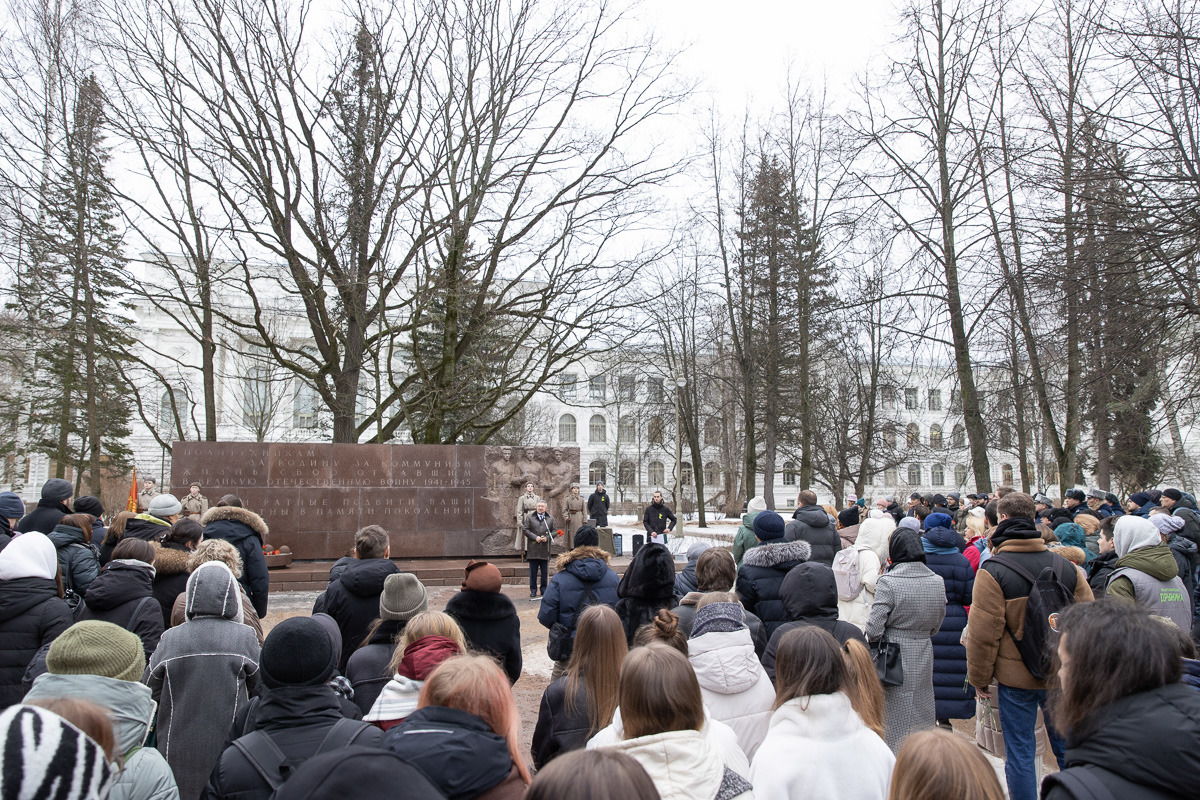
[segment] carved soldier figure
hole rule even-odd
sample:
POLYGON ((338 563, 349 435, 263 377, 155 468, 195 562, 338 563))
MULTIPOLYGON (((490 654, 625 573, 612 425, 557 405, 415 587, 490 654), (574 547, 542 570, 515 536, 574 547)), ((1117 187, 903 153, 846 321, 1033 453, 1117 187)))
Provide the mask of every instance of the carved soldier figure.
POLYGON ((517 448, 517 454, 519 459, 516 465, 523 483, 527 483, 532 482, 536 484, 540 479, 540 468, 537 462, 534 448, 517 448))
POLYGON ((578 467, 565 459, 565 454, 562 448, 553 448, 554 459, 543 467, 542 483, 546 488, 545 497, 547 501, 549 513, 557 519, 566 521, 567 512, 565 506, 565 500, 570 488, 578 479, 578 467))
POLYGON ((515 519, 517 530, 514 542, 514 548, 524 553, 526 548, 526 538, 522 530, 527 516, 536 511, 539 503, 544 502, 535 494, 533 482, 527 482, 525 486, 525 493, 518 498, 515 513, 515 519))
POLYGON ((190 483, 189 494, 181 501, 184 516, 201 516, 209 509, 209 502, 206 497, 200 494, 200 486, 197 482, 190 483))

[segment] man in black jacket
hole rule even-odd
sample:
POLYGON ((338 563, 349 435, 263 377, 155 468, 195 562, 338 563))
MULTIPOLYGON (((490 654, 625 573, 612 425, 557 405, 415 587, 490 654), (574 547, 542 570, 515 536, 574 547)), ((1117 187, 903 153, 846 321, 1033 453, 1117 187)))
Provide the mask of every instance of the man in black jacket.
POLYGON ((608 527, 608 515, 610 504, 603 482, 597 482, 594 493, 589 496, 587 502, 587 511, 589 516, 594 519, 597 527, 608 527))
POLYGON ((650 542, 665 544, 667 540, 667 534, 673 532, 677 522, 676 516, 665 504, 661 492, 655 491, 652 496, 651 504, 645 509, 643 516, 643 524, 650 542))
POLYGON ((816 494, 810 490, 802 490, 797 497, 799 505, 793 514, 793 520, 788 522, 785 528, 784 537, 785 541, 807 541, 811 547, 810 560, 832 567, 834 555, 841 549, 841 541, 835 525, 824 510, 818 506, 816 494))
POLYGON ((343 718, 337 696, 326 682, 334 675, 337 656, 330 638, 312 618, 297 617, 281 621, 264 640, 259 667, 266 689, 255 712, 255 728, 226 748, 210 778, 206 796, 214 800, 260 798, 267 800, 278 783, 284 782, 296 768, 317 754, 339 750, 353 744, 379 748, 383 732, 368 723, 343 718), (272 786, 267 776, 279 782, 272 786))
POLYGON ((72 513, 69 504, 74 489, 69 481, 58 478, 51 478, 43 484, 40 498, 35 509, 21 518, 13 530, 19 533, 35 531, 50 534, 63 517, 72 513))
POLYGON ((336 621, 342 634, 342 653, 338 663, 338 670, 343 673, 349 657, 363 641, 371 624, 379 615, 379 600, 387 577, 400 571, 390 559, 390 540, 387 532, 381 526, 369 525, 359 530, 355 536, 355 561, 346 565, 339 575, 316 600, 312 613, 326 613, 336 621))

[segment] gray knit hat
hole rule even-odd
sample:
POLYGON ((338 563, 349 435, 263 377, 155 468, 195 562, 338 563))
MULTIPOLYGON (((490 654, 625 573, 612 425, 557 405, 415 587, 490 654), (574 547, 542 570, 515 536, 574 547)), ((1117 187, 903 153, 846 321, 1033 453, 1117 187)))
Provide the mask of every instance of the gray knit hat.
POLYGON ((417 614, 427 610, 428 599, 425 587, 413 573, 400 572, 387 576, 380 597, 380 618, 386 620, 407 621, 417 614))
POLYGON ((169 516, 180 514, 182 510, 181 502, 174 495, 168 494, 161 494, 154 497, 151 501, 147 509, 147 513, 160 519, 164 519, 169 516))
POLYGON ((696 611, 690 638, 694 639, 704 634, 714 632, 731 632, 746 628, 744 608, 739 604, 731 602, 716 602, 705 605, 696 611))

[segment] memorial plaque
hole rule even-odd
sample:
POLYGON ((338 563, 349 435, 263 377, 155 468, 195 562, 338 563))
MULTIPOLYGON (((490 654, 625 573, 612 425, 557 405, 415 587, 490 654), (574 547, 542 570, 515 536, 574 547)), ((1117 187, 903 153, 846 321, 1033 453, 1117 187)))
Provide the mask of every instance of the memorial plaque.
POLYGON ((515 553, 516 501, 528 481, 561 523, 561 503, 579 476, 579 449, 572 448, 429 445, 406 445, 215 442, 176 442, 173 447, 172 487, 184 487, 195 480, 212 502, 227 492, 239 495, 247 508, 261 515, 270 527, 270 545, 288 545, 299 559, 329 559, 346 555, 352 548, 354 532, 365 525, 378 523, 390 532, 393 557, 483 557, 515 553))

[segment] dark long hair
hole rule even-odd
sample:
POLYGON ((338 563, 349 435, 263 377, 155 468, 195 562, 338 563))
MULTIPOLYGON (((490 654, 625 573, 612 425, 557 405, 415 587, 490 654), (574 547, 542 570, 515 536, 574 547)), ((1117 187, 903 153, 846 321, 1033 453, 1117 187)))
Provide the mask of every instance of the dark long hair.
POLYGON ((1127 696, 1149 691, 1180 680, 1182 668, 1176 634, 1167 623, 1152 618, 1148 612, 1133 604, 1106 598, 1096 602, 1072 604, 1059 615, 1058 625, 1061 635, 1059 649, 1067 654, 1067 664, 1059 663, 1059 687, 1053 698, 1052 716, 1056 727, 1075 738, 1086 737, 1097 724, 1096 712, 1127 696))
POLYGON ((525 800, 660 800, 658 790, 646 771, 634 758, 622 752, 606 748, 592 750, 579 750, 563 754, 555 759, 538 772, 529 788, 525 800))

